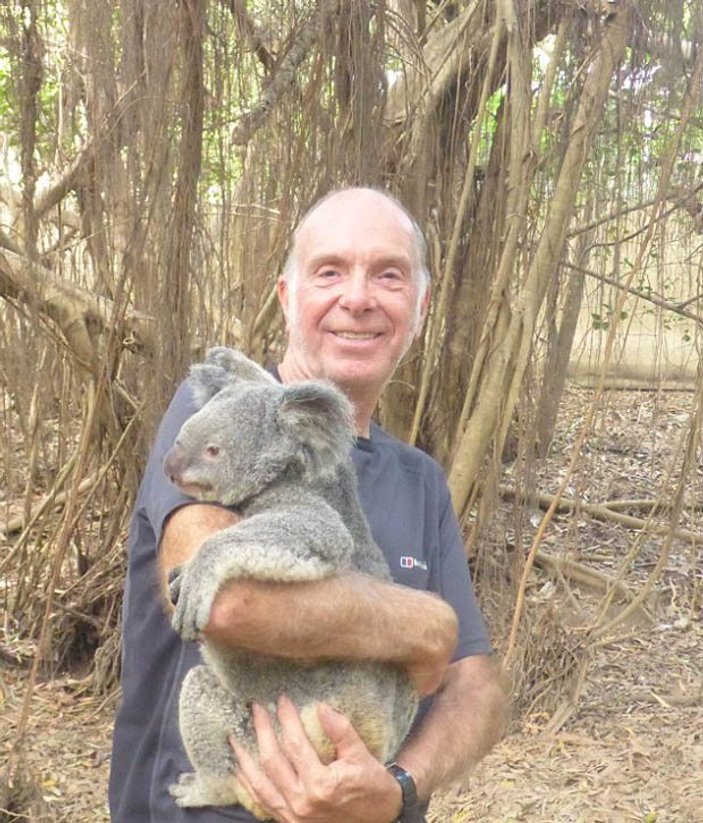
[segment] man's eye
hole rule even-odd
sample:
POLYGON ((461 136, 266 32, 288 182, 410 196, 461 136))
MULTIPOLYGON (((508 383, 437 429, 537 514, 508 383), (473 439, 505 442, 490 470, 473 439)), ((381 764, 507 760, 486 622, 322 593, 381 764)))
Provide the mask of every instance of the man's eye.
POLYGON ((334 268, 325 268, 318 271, 315 276, 315 282, 322 287, 332 285, 338 282, 341 276, 339 271, 334 268))

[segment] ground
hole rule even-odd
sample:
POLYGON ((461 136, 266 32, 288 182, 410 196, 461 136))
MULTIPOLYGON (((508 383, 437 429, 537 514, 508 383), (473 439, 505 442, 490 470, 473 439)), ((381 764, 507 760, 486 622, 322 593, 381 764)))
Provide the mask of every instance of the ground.
MULTIPOLYGON (((677 488, 684 490, 677 540, 652 532, 646 534, 585 512, 558 514, 548 526, 542 546, 547 554, 561 555, 612 580, 618 577, 632 597, 652 578, 655 586, 642 607, 598 636, 592 631, 601 609, 612 620, 624 607, 616 598, 605 610, 598 579, 578 581, 566 570, 548 572, 541 563, 531 575, 523 618, 526 634, 518 636, 521 653, 514 657, 516 703, 508 734, 462 787, 437 796, 431 808, 431 823, 538 821, 561 823, 606 823, 629 820, 653 823, 703 823, 703 623, 701 619, 701 552, 693 534, 701 532, 699 504, 703 500, 700 444, 693 442, 693 455, 682 483, 679 467, 689 440, 688 416, 696 401, 690 392, 611 392, 596 420, 596 431, 578 457, 579 468, 565 494, 584 503, 613 503, 612 509, 643 517, 640 504, 617 506, 616 501, 657 498, 663 490, 666 504, 676 501, 677 488)), ((118 696, 91 696, 84 679, 65 675, 37 684, 32 701, 23 755, 17 762, 10 754, 26 689, 27 670, 0 656, 0 764, 19 762, 14 782, 29 774, 38 790, 29 819, 78 823, 108 820, 105 804, 111 726, 118 696)), ((569 424, 558 434, 549 457, 531 466, 531 477, 539 491, 553 492, 565 474, 591 394, 573 386, 564 399, 569 424)), ((498 499, 490 539, 499 562, 513 562, 518 551, 526 554, 544 512, 533 499, 522 522, 516 523, 509 494, 498 499)), ((495 645, 504 652, 511 613, 499 627, 495 645)), ((516 464, 506 469, 507 487, 519 475, 516 464)), ((22 819, 0 811, 0 821, 22 819)), ((499 603, 486 606, 495 619, 499 603)), ((664 505, 661 524, 671 515, 664 505)), ((13 644, 6 637, 0 650, 13 644)))

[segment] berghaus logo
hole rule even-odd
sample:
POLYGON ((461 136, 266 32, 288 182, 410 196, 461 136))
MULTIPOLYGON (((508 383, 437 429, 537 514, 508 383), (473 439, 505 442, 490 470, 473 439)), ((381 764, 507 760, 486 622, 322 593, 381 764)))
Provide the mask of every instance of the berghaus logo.
POLYGON ((427 570, 427 563, 424 561, 414 557, 405 555, 400 557, 400 567, 404 569, 409 569, 418 568, 423 570, 427 570))

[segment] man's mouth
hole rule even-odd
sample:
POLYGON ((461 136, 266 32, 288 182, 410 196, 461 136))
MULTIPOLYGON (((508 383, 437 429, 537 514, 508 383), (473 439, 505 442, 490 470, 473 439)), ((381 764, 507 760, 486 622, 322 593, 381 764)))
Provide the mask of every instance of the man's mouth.
POLYGON ((340 331, 336 331, 332 333, 337 337, 339 337, 348 340, 371 340, 376 338, 381 334, 376 332, 362 332, 340 331))

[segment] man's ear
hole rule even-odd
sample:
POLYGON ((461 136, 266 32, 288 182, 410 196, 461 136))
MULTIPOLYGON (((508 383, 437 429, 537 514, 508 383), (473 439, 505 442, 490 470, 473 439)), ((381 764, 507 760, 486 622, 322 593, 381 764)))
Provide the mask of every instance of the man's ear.
POLYGON ((347 398, 330 384, 320 381, 305 381, 285 386, 277 416, 279 425, 297 445, 299 456, 309 477, 335 474, 338 464, 348 459, 355 433, 353 407, 347 398))
POLYGON ((277 295, 286 323, 286 328, 289 328, 289 308, 290 290, 288 280, 282 276, 278 278, 276 286, 277 295))
POLYGON ((194 396, 198 405, 202 406, 210 399, 224 389, 232 386, 241 381, 276 383, 275 378, 239 351, 223 347, 214 347, 208 351, 204 362, 191 367, 189 375, 194 396))
POLYGON ((432 291, 431 285, 429 282, 425 288, 425 292, 420 303, 420 309, 415 330, 415 339, 419 338, 426 319, 430 304, 432 291))

